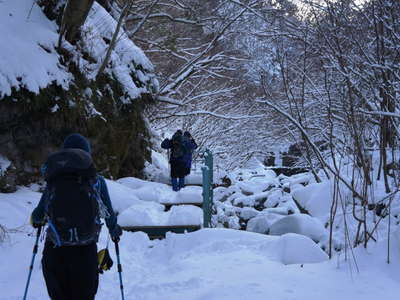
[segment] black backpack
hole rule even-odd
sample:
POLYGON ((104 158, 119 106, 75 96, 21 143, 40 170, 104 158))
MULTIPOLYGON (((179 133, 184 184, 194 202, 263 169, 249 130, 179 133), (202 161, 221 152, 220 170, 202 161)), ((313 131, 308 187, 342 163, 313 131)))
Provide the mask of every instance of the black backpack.
POLYGON ((172 142, 171 153, 171 157, 175 159, 183 158, 183 156, 188 152, 184 143, 183 136, 181 135, 176 134, 172 137, 171 144, 172 142))
POLYGON ((80 149, 64 149, 49 156, 46 162, 44 170, 45 177, 48 187, 48 200, 46 212, 47 212, 49 225, 48 236, 53 243, 58 246, 86 245, 97 241, 100 230, 99 209, 99 197, 95 187, 97 180, 97 174, 90 154, 80 149))

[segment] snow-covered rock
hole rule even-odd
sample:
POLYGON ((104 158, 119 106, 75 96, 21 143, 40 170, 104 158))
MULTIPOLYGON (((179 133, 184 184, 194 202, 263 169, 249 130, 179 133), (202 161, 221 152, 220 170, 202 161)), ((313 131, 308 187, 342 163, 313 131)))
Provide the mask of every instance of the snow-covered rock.
POLYGON ((328 260, 328 255, 314 242, 308 237, 301 235, 293 233, 283 234, 272 246, 267 245, 267 249, 275 254, 276 259, 286 265, 289 264, 298 264, 315 263, 319 263, 328 260))
POLYGON ((306 186, 302 188, 297 188, 291 193, 294 199, 299 202, 300 205, 309 212, 312 216, 322 218, 320 219, 325 219, 329 214, 333 196, 332 192, 331 181, 325 181, 321 183, 313 183, 306 186))
POLYGON ((256 209, 249 207, 245 207, 241 209, 240 210, 240 217, 245 220, 249 220, 249 219, 253 218, 259 214, 259 210, 258 212, 256 209))
POLYGON ((283 215, 278 214, 269 212, 265 209, 264 211, 260 213, 255 217, 249 220, 247 224, 246 230, 248 231, 260 233, 268 234, 272 225, 273 224, 284 217, 283 215))
POLYGON ((306 236, 317 242, 318 242, 327 236, 327 231, 319 220, 308 215, 304 214, 296 214, 288 216, 282 218, 278 221, 271 225, 269 233, 272 235, 282 235, 288 233, 295 233, 306 236))

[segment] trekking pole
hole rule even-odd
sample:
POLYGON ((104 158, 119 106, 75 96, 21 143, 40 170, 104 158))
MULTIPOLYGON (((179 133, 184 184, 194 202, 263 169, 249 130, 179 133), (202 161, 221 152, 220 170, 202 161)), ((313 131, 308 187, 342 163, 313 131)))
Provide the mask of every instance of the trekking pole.
POLYGON ((125 300, 124 295, 123 289, 122 274, 122 267, 120 261, 119 246, 117 241, 114 241, 115 245, 115 249, 117 258, 117 264, 119 274, 120 286, 122 300, 125 300))
POLYGON ((33 250, 33 254, 31 262, 29 269, 28 279, 27 280, 24 295, 23 300, 26 300, 28 289, 32 272, 34 263, 35 257, 38 251, 38 245, 40 234, 41 234, 42 226, 41 226, 39 227, 38 227, 35 244, 33 250))

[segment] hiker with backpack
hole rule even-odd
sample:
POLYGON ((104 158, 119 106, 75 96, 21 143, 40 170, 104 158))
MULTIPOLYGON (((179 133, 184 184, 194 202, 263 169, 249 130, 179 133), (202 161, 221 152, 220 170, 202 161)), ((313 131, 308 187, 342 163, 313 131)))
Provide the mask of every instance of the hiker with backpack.
POLYGON ((195 146, 190 140, 184 138, 181 130, 177 130, 174 134, 171 139, 166 138, 161 144, 162 149, 170 149, 171 151, 169 160, 171 167, 171 172, 170 172, 172 188, 174 191, 178 191, 184 187, 185 183, 185 177, 187 172, 188 156, 187 154, 193 150, 195 146))
POLYGON ((187 131, 185 131, 183 135, 184 141, 187 145, 190 145, 184 159, 186 163, 185 170, 186 168, 185 174, 186 176, 190 174, 193 156, 193 151, 195 148, 196 150, 198 146, 191 134, 187 131))
POLYGON ((31 222, 32 226, 40 229, 46 222, 48 226, 42 260, 42 269, 49 296, 54 300, 91 300, 95 298, 98 286, 98 270, 97 243, 101 227, 100 218, 104 218, 112 240, 116 243, 116 248, 122 231, 117 222, 117 218, 113 210, 106 183, 103 177, 97 174, 91 156, 90 145, 86 138, 79 134, 71 134, 64 139, 63 149, 50 155, 42 169, 46 182, 46 187, 38 205, 31 214, 31 222))

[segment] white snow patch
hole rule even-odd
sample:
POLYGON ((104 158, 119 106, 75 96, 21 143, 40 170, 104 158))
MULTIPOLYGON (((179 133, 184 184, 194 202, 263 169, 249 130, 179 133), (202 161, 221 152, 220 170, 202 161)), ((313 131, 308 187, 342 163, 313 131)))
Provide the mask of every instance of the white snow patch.
POLYGON ((10 161, 5 157, 1 155, 0 156, 0 176, 3 176, 5 172, 11 165, 11 161, 10 161))
POLYGON ((308 215, 304 214, 293 214, 295 215, 286 216, 278 221, 271 225, 269 233, 272 235, 282 235, 288 233, 294 233, 306 236, 317 242, 320 241, 327 236, 327 232, 323 225, 321 224, 319 220, 308 215))
MULTIPOLYGON (((125 91, 132 100, 140 97, 142 93, 149 93, 149 88, 153 88, 155 93, 158 83, 153 73, 154 67, 145 55, 143 51, 135 45, 133 41, 129 38, 125 31, 121 30, 115 47, 111 54, 108 69, 122 85, 125 91)), ((97 63, 92 64, 86 61, 82 60, 80 65, 88 74, 89 78, 94 78, 97 74, 99 68, 107 52, 109 45, 104 39, 108 39, 110 41, 117 25, 117 21, 98 3, 94 2, 85 23, 82 27, 85 43, 85 49, 91 57, 95 59, 97 63)), ((126 99, 122 101, 128 102, 127 97, 126 99)))
POLYGON ((332 192, 331 181, 325 181, 321 183, 313 183, 306 186, 302 188, 297 188, 291 193, 294 199, 313 216, 318 217, 323 220, 329 215, 330 210, 333 196, 332 192))
POLYGON ((317 244, 308 237, 301 235, 293 233, 289 233, 281 236, 279 240, 275 241, 275 245, 269 246, 268 244, 266 248, 273 252, 276 257, 276 259, 284 264, 296 264, 315 263, 319 263, 328 260, 328 255, 324 252, 321 249, 317 244))
POLYGON ((67 89, 73 76, 59 63, 60 58, 55 49, 58 37, 57 28, 56 24, 48 20, 39 7, 31 0, 4 0, 0 2, 0 34, 1 38, 0 55, 0 98, 11 95, 12 89, 20 90, 20 88, 25 88, 29 91, 39 94, 39 90, 46 87, 54 82, 66 89, 67 89), (33 9, 28 19, 28 14, 33 4, 33 9))

